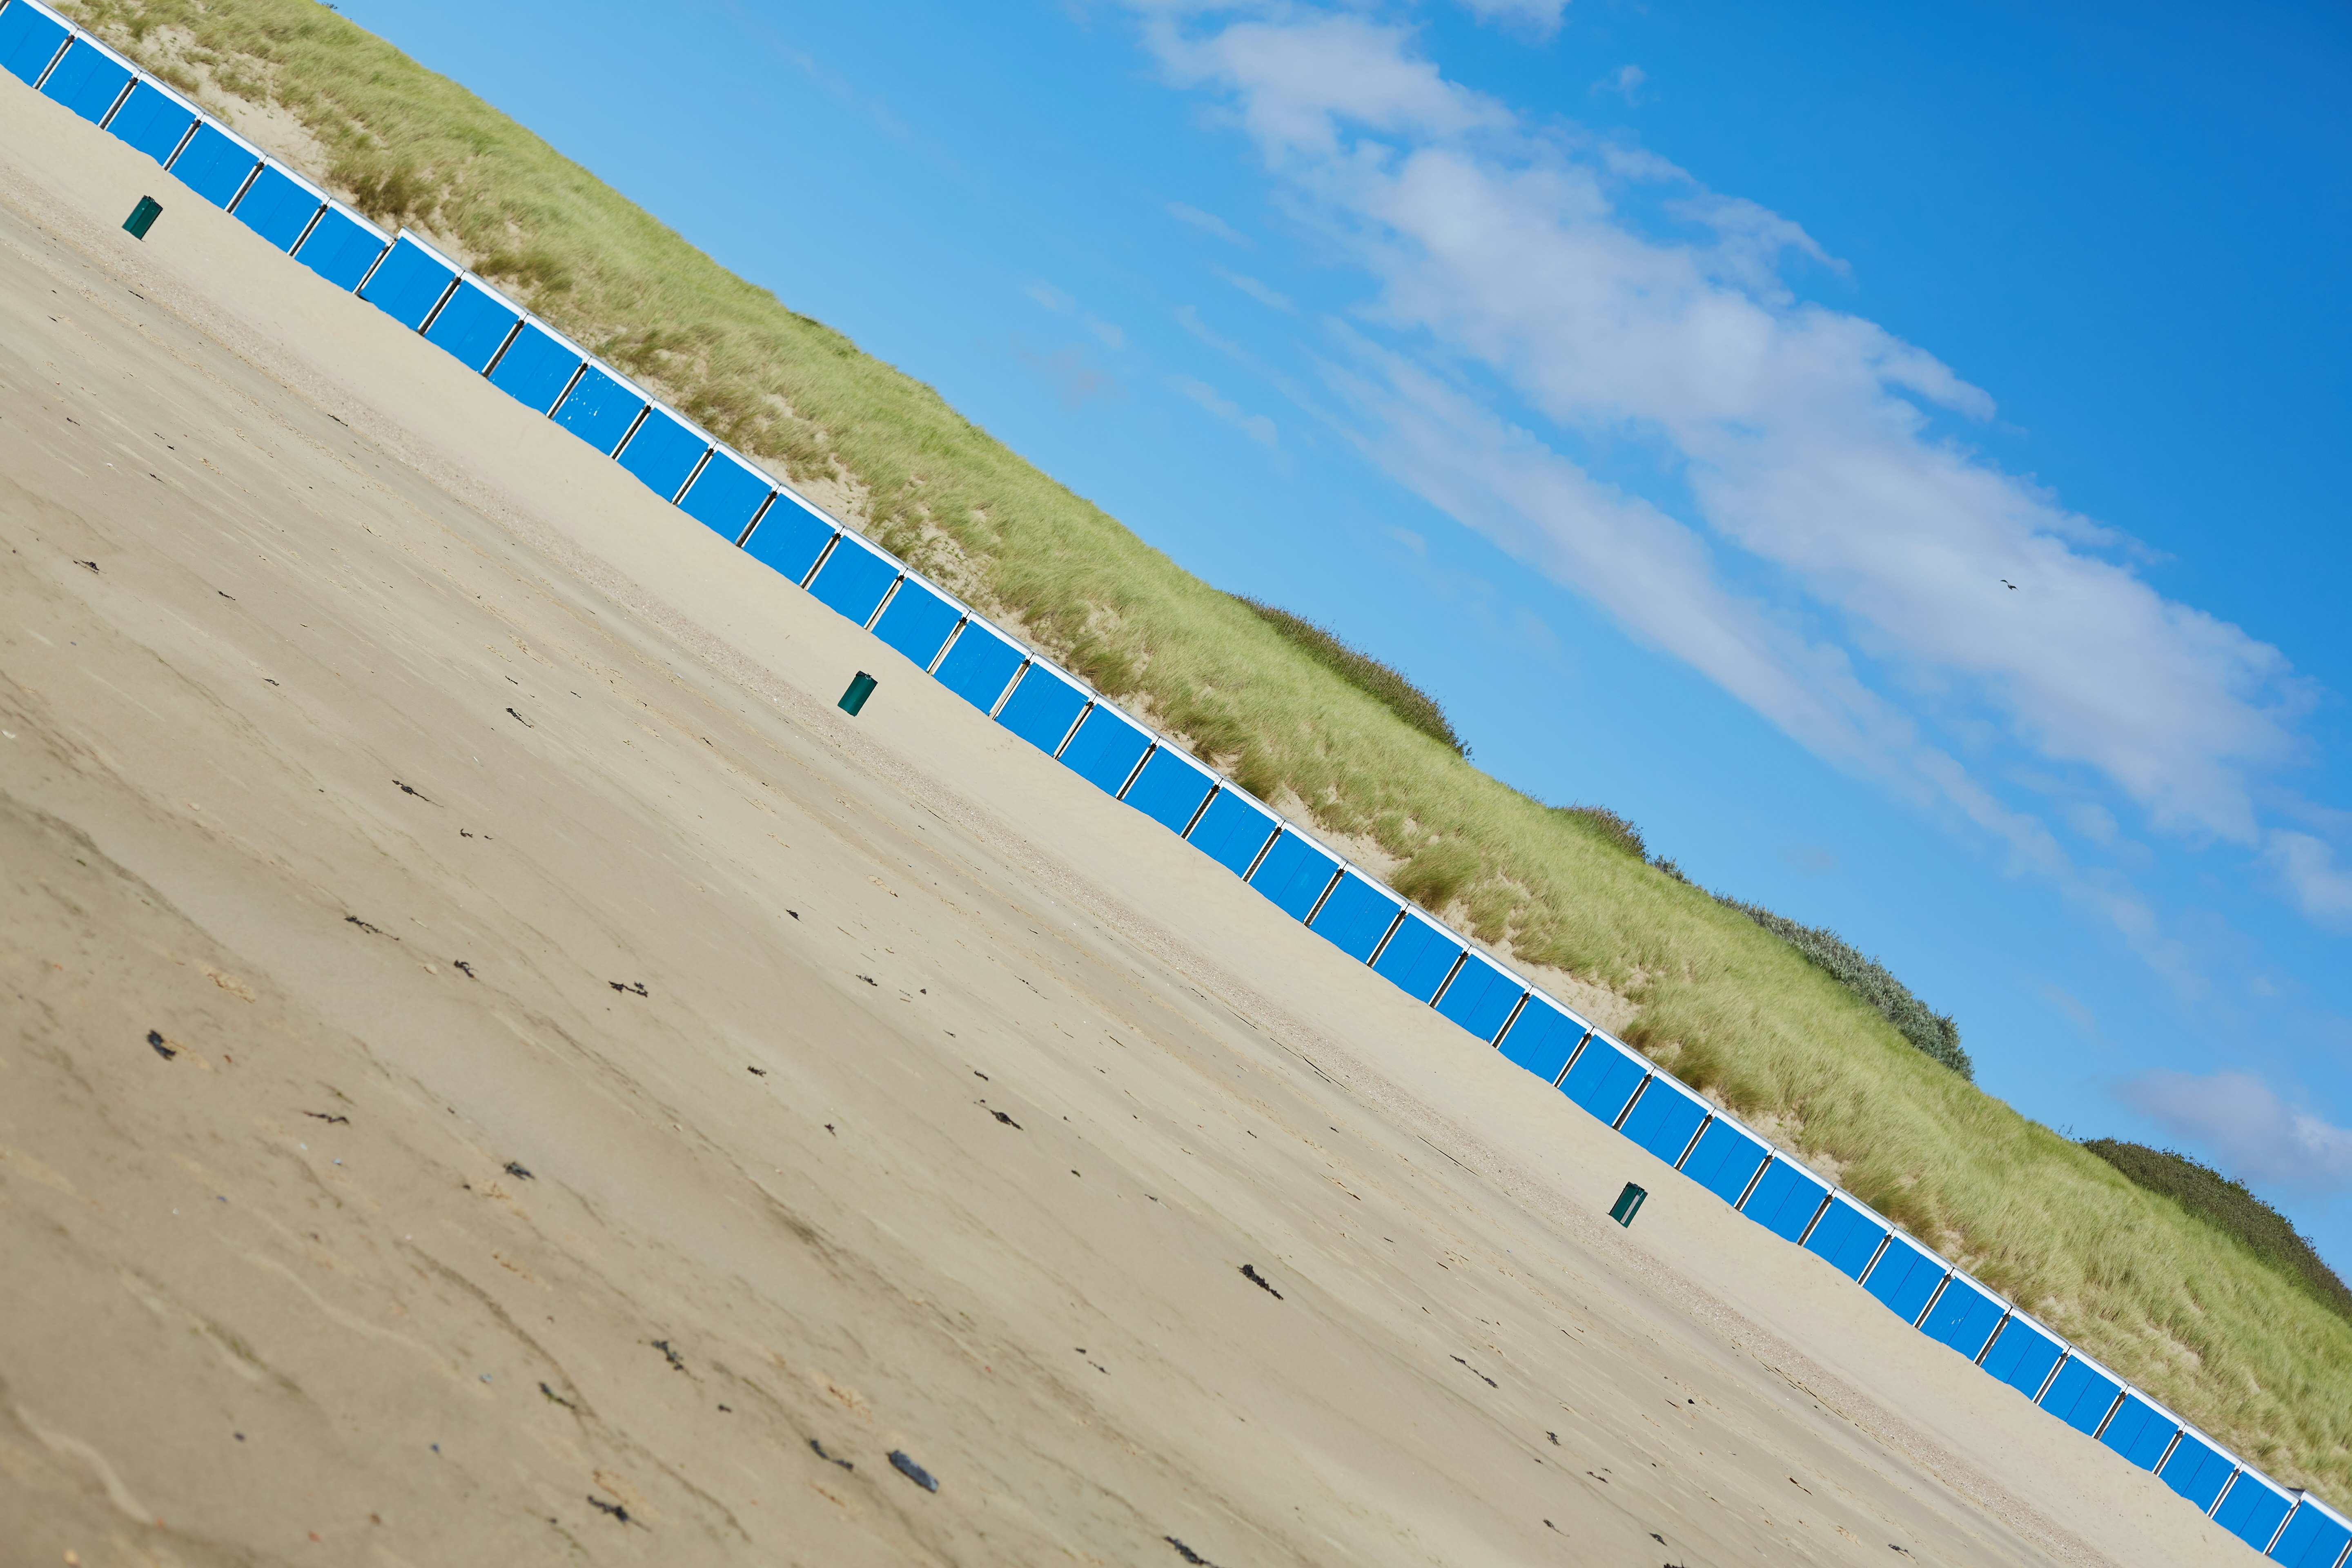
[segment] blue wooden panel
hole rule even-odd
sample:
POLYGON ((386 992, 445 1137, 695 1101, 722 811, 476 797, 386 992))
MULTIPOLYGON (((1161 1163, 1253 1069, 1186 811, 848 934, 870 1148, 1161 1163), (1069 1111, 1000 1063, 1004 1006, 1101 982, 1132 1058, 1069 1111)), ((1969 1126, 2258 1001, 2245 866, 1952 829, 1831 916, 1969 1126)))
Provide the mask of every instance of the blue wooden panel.
MULTIPOLYGON (((648 401, 640 391, 593 363, 584 369, 553 415, 554 420, 599 451, 610 456, 628 433, 648 401)), ((402 255, 398 247, 383 266, 388 269, 402 255)))
POLYGON ((369 279, 360 295, 412 330, 420 327, 456 275, 447 266, 404 235, 399 238, 369 279))
POLYGON ((855 533, 846 531, 811 584, 813 595, 822 603, 858 626, 866 624, 902 568, 855 533))
MULTIPOLYGON (((740 537, 769 494, 778 487, 769 478, 722 449, 715 451, 679 504, 683 510, 732 543, 740 537)), ((947 629, 955 623, 951 614, 938 640, 943 641, 947 629)), ((939 641, 934 641, 929 653, 936 653, 939 641)))
POLYGON ((1360 963, 1369 959, 1402 907, 1394 895, 1355 872, 1349 870, 1332 891, 1311 928, 1360 963))
MULTIPOLYGON (((940 663, 935 676, 941 683, 985 713, 992 710, 1020 667, 1024 657, 1020 649, 976 620, 967 625, 940 663)), ((754 547, 770 524, 764 520, 752 540, 754 547)), ((784 505, 782 498, 771 510, 771 520, 784 505)))
POLYGON ((2110 1376, 2079 1356, 2066 1362, 2042 1401, 2042 1408, 2086 1435, 2095 1430, 2119 1391, 2120 1385, 2110 1376))
POLYGON ((297 254, 298 259, 328 281, 348 291, 356 288, 387 244, 386 238, 365 222, 331 205, 297 254))
POLYGON ((2286 1527, 2269 1556, 2287 1568, 2333 1568, 2347 1541, 2352 1541, 2352 1533, 2343 1522, 2320 1510, 2307 1499, 2286 1527))
POLYGON ((1737 1204, 1766 1156, 1767 1149, 1761 1142, 1730 1121, 1719 1118, 1706 1130, 1684 1168, 1685 1173, 1728 1204, 1737 1204))
POLYGON ((677 496, 711 444, 706 436, 667 409, 656 405, 649 408, 645 418, 618 456, 620 465, 667 502, 677 496))
POLYGON ((2006 1310, 1999 1300, 1974 1283, 1956 1274, 1920 1328, 1929 1337, 1972 1361, 1984 1348, 2006 1310))
POLYGON ((1305 920, 1339 868, 1339 861, 1311 840, 1295 832, 1286 831, 1267 854, 1251 885, 1294 919, 1305 920))
POLYGON ((2064 1350, 2059 1341, 2021 1314, 2012 1314, 2000 1330, 1980 1364, 1985 1372, 2024 1394, 2030 1400, 2036 1396, 2064 1350))
POLYGON ((1548 1082, 1556 1082, 1575 1047, 1590 1027, 1586 1022, 1538 995, 1532 995, 1499 1044, 1503 1056, 1548 1082))
POLYGON ((2184 1432, 2170 1458, 2159 1473, 2159 1479, 2200 1510, 2209 1510, 2235 1468, 2234 1461, 2195 1432, 2184 1432))
POLYGON ((166 91, 142 79, 108 127, 109 132, 162 164, 170 158, 196 118, 193 110, 166 91))
POLYGON ((78 38, 44 85, 43 93, 93 123, 100 121, 133 73, 85 38, 78 38))
POLYGON ((1162 745, 1149 760, 1126 797, 1127 804, 1176 833, 1183 833, 1215 783, 1214 776, 1169 745, 1162 745))
POLYGON ((68 35, 68 28, 27 5, 12 5, 0 11, 0 66, 30 85, 37 80, 68 35))
MULTIPOLYGON (((171 171, 194 192, 218 206, 226 208, 259 161, 258 154, 208 121, 201 123, 171 171)), ((12 5, 1 17, 21 8, 12 5)))
POLYGON ((488 366, 520 318, 517 310, 473 279, 462 279, 457 289, 434 320, 425 336, 478 374, 488 366))
POLYGON ((2266 1550, 2271 1539, 2293 1505, 2290 1498, 2250 1469, 2239 1476, 2213 1516, 2216 1523, 2260 1552, 2266 1550))
POLYGON ((962 614, 955 605, 918 579, 908 575, 874 628, 877 637, 919 667, 927 670, 962 614))
POLYGON ((1785 1159, 1777 1159, 1765 1171, 1743 1213, 1771 1232, 1793 1242, 1801 1235, 1830 1189, 1809 1173, 1785 1159))
POLYGON ((236 218, 281 251, 290 251, 324 204, 324 198, 274 165, 264 165, 236 208, 236 218))
POLYGON ((1478 1038, 1492 1042, 1528 987, 1520 980, 1475 951, 1470 953, 1437 1004, 1437 1011, 1478 1038))
POLYGON ((1563 1094, 1605 1123, 1613 1124, 1650 1069, 1645 1060, 1611 1039, 1596 1034, 1560 1086, 1563 1094))
POLYGON ((1150 744, 1150 736, 1108 702, 1098 702, 1087 717, 1061 755, 1063 763, 1106 793, 1116 795, 1150 744))
POLYGON ((1428 1003, 1451 973, 1456 958, 1464 952, 1464 945, 1456 935, 1411 912, 1373 967, 1380 974, 1419 1001, 1428 1003))
POLYGON ((492 384, 543 416, 553 407, 586 358, 580 350, 536 322, 527 321, 488 376, 492 384))
POLYGON ((1859 1279, 1876 1254, 1880 1241, 1888 1234, 1888 1226, 1841 1194, 1834 1197, 1805 1243, 1807 1248, 1852 1279, 1859 1279))
POLYGON ((1662 1076, 1654 1078, 1621 1129, 1625 1136, 1657 1158, 1670 1164, 1677 1161, 1707 1115, 1707 1105, 1662 1076))
POLYGON ((998 714, 999 722, 1045 752, 1052 753, 1067 735, 1087 702, 1085 691, 1044 663, 1032 663, 998 714))
POLYGON ((1916 1322, 1949 1268, 1944 1262, 1898 1232, 1892 1237, 1883 1256, 1865 1284, 1865 1289, 1906 1322, 1916 1322))
POLYGON ((2099 1440, 2140 1468, 2152 1471, 2163 1457, 2179 1423, 2137 1394, 2127 1393, 2122 1405, 2118 1408, 2099 1440))
POLYGON ((1194 847, 1237 875, 1244 875, 1276 828, 1276 821, 1269 813, 1238 791, 1229 788, 1221 791, 1210 804, 1190 838, 1194 847))

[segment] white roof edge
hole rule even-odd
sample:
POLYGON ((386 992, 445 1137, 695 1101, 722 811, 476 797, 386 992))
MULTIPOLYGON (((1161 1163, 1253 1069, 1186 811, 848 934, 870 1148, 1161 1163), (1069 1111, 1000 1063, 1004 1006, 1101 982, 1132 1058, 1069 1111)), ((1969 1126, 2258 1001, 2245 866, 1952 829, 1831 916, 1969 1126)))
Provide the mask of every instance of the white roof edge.
POLYGON ((242 149, 252 153, 257 162, 266 160, 267 154, 256 144, 222 123, 215 118, 200 108, 194 110, 198 121, 197 130, 199 133, 205 129, 208 128, 217 132, 242 149))
POLYGON ((263 163, 309 192, 322 204, 331 204, 332 198, 326 191, 305 175, 266 153, 261 156, 263 163))
POLYGON ((212 120, 195 102, 172 85, 134 65, 139 83, 158 91, 195 118, 208 122, 212 120))
POLYGON ((90 45, 106 57, 127 69, 136 78, 143 79, 146 75, 136 63, 96 36, 68 19, 58 16, 73 32, 75 42, 90 45))
POLYGON ((394 243, 405 242, 413 245, 461 278, 469 276, 469 269, 447 256, 416 231, 403 226, 394 237, 394 243))
POLYGON ((366 227, 385 239, 387 244, 391 242, 392 237, 385 235, 380 226, 362 213, 331 194, 327 194, 324 198, 330 207, 366 227))

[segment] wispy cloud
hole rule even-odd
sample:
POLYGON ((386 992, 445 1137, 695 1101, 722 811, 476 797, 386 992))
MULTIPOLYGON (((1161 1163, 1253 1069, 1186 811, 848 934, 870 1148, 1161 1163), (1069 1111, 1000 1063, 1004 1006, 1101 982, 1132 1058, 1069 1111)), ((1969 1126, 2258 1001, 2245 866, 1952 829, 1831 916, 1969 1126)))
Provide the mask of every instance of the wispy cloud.
POLYGON ((1641 89, 1648 80, 1647 73, 1639 65, 1628 62, 1593 83, 1591 90, 1596 94, 1605 92, 1620 96, 1630 105, 1638 103, 1641 89))
POLYGON ((2326 842, 2304 832, 2276 829, 2269 835, 2265 857, 2297 906, 2310 918, 2330 924, 2352 923, 2352 873, 2338 863, 2334 848, 2326 842))
POLYGON ((1165 211, 1179 221, 1227 242, 1244 248, 1254 247, 1255 242, 1215 215, 1181 202, 1170 202, 1165 205, 1165 211))
POLYGON ((1559 27, 1568 0, 1462 0, 1465 8, 1484 21, 1500 23, 1541 37, 1548 37, 1559 27))
POLYGON ((1032 301, 1055 313, 1078 318, 1089 334, 1105 348, 1114 351, 1123 350, 1127 342, 1126 332, 1118 326, 1085 311, 1071 295, 1049 284, 1039 282, 1027 287, 1024 292, 1032 301))
POLYGON ((2261 1079, 2244 1072, 2228 1071, 2204 1076, 2155 1069, 2126 1083, 2116 1091, 2119 1100, 2159 1123, 2172 1135, 2211 1155, 2224 1173, 2252 1184, 2316 1193, 2352 1189, 2352 1132, 2287 1105, 2261 1079))
POLYGON ((1296 313, 1296 305, 1289 298, 1256 279, 1216 267, 1216 275, 1234 288, 1269 308, 1287 313, 1296 313))
POLYGON ((2278 650, 2196 607, 2166 598, 2136 572, 2132 542, 1978 455, 1954 431, 1993 416, 1993 399, 1933 355, 1861 318, 1796 299, 1795 269, 1840 267, 1799 225, 1752 202, 1713 192, 1654 153, 1525 121, 1503 104, 1445 78, 1408 29, 1364 14, 1288 6, 1203 22, 1148 11, 1145 30, 1171 79, 1214 95, 1252 139, 1285 204, 1373 279, 1376 291, 1333 373, 1364 450, 1412 489, 1706 674, 1819 752, 1951 807, 2105 912, 2148 951, 2165 945, 2149 910, 2126 886, 2078 873, 2040 819, 2005 805, 1979 774, 1988 745, 2010 748, 2001 767, 2029 765, 2116 793, 2163 832, 2270 850, 2311 908, 2331 908, 2337 885, 2305 845, 2267 836, 2255 800, 2304 744, 2297 727, 2311 698, 2278 650))
POLYGON ((1221 421, 1227 423, 1269 450, 1279 450, 1278 428, 1270 417, 1251 414, 1207 384, 1188 376, 1171 375, 1167 378, 1167 385, 1221 421))
POLYGON ((1179 307, 1174 313, 1180 323, 1196 339, 1217 352, 1244 364, 1254 363, 1253 357, 1240 344, 1222 336, 1207 326, 1195 307, 1188 304, 1179 307))

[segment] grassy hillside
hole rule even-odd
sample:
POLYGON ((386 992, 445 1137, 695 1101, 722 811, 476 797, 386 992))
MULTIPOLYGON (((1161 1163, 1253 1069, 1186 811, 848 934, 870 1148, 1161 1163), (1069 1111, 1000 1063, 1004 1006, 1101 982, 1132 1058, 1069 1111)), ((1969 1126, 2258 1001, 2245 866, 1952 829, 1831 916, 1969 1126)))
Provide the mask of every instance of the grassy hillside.
POLYGON ((307 0, 68 0, 96 30, 194 89, 379 218, 424 228, 716 432, 787 475, 861 499, 870 532, 998 613, 1261 795, 1298 801, 1329 831, 1373 839, 1396 861, 1395 885, 1507 952, 1614 988, 1640 1005, 1629 1038, 2233 1445, 2284 1480, 2352 1497, 2352 1327, 2231 1239, 1921 1054, 1880 1012, 1748 916, 1632 853, 1605 814, 1556 810, 1490 779, 1244 605, 1190 576, 1107 515, 1023 461, 921 385, 728 272, 484 101, 307 0))

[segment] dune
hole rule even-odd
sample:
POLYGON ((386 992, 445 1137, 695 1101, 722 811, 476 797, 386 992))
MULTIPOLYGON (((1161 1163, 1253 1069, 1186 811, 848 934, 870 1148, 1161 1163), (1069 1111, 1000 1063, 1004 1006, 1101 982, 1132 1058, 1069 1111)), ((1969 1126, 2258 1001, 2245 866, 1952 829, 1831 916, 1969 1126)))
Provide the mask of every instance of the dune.
POLYGON ((1310 933, 371 308, 332 289, 53 103, 0 92, 0 1562, 1281 1563, 2224 1563, 2255 1559, 2149 1478, 1910 1331, 1824 1263, 1778 1242, 1310 933), (1604 1216, 1626 1180, 1652 1194, 1630 1231, 1604 1216), (118 226, 145 194, 166 209, 144 243, 118 226), (880 686, 854 721, 833 703, 861 668, 880 686))

